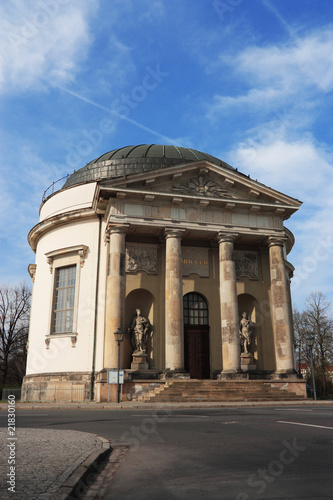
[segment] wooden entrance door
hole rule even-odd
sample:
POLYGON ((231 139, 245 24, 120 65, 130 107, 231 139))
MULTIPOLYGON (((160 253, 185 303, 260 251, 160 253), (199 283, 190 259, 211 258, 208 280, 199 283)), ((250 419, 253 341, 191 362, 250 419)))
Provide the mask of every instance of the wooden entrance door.
POLYGON ((209 326, 203 325, 186 325, 184 331, 184 352, 185 370, 190 374, 190 378, 203 379, 210 379, 209 346, 209 326))
POLYGON ((185 370, 189 373, 191 378, 204 379, 210 379, 210 365, 209 338, 208 305, 206 300, 200 293, 189 293, 184 296, 184 358, 185 370))

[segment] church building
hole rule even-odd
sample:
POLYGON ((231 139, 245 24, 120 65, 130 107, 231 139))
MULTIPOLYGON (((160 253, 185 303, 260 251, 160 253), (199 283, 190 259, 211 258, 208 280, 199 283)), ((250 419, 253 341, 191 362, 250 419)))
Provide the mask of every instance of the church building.
POLYGON ((29 267, 33 290, 28 348, 27 370, 23 385, 23 400, 74 400, 117 401, 116 385, 107 383, 109 370, 123 369, 122 400, 128 401, 171 380, 214 380, 222 386, 236 380, 265 380, 284 390, 305 396, 305 383, 297 378, 295 368, 290 281, 294 268, 287 260, 295 239, 284 223, 301 205, 300 201, 264 185, 241 173, 220 159, 193 149, 169 145, 136 145, 110 151, 70 175, 62 188, 49 195, 41 204, 39 222, 30 230, 28 241, 36 256, 36 262, 29 267), (116 341, 115 331, 123 334, 121 343, 116 341))

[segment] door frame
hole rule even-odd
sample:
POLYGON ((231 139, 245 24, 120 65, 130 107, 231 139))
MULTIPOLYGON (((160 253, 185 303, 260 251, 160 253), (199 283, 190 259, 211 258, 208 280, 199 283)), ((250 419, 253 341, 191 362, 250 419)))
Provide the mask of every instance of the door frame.
POLYGON ((203 294, 194 291, 185 294, 183 298, 184 320, 184 364, 185 370, 189 372, 191 378, 206 379, 210 379, 210 338, 209 315, 208 301, 203 294), (195 359, 190 360, 190 348, 194 353, 195 359))

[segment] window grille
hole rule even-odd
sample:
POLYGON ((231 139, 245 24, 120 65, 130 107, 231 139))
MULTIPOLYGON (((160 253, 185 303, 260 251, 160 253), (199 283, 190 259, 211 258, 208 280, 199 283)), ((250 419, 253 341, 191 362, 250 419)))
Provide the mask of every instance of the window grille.
POLYGON ((55 283, 54 304, 53 316, 52 333, 65 333, 72 332, 73 328, 74 305, 75 299, 76 269, 76 265, 56 269, 55 283))
POLYGON ((190 293, 185 295, 183 300, 184 320, 184 324, 193 325, 208 325, 208 306, 206 300, 200 295, 196 293, 190 293))

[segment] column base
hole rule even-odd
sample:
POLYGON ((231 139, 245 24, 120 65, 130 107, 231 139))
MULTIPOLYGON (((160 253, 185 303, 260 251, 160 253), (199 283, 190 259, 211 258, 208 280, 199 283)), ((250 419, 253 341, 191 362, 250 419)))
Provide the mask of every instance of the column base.
POLYGON ((158 380, 161 373, 161 371, 159 370, 150 369, 144 370, 145 369, 138 370, 126 369, 125 372, 125 382, 129 382, 137 380, 158 380))
POLYGON ((169 369, 165 369, 162 374, 158 377, 162 380, 171 379, 181 379, 179 380, 186 379, 190 379, 190 374, 188 373, 183 369, 175 369, 173 370, 169 369))
POLYGON ((221 373, 217 375, 217 380, 234 380, 247 379, 247 373, 244 372, 239 370, 222 370, 222 372, 221 373))
POLYGON ((298 380, 304 377, 300 374, 294 369, 289 369, 291 370, 279 370, 274 372, 273 377, 274 378, 279 379, 298 380))

